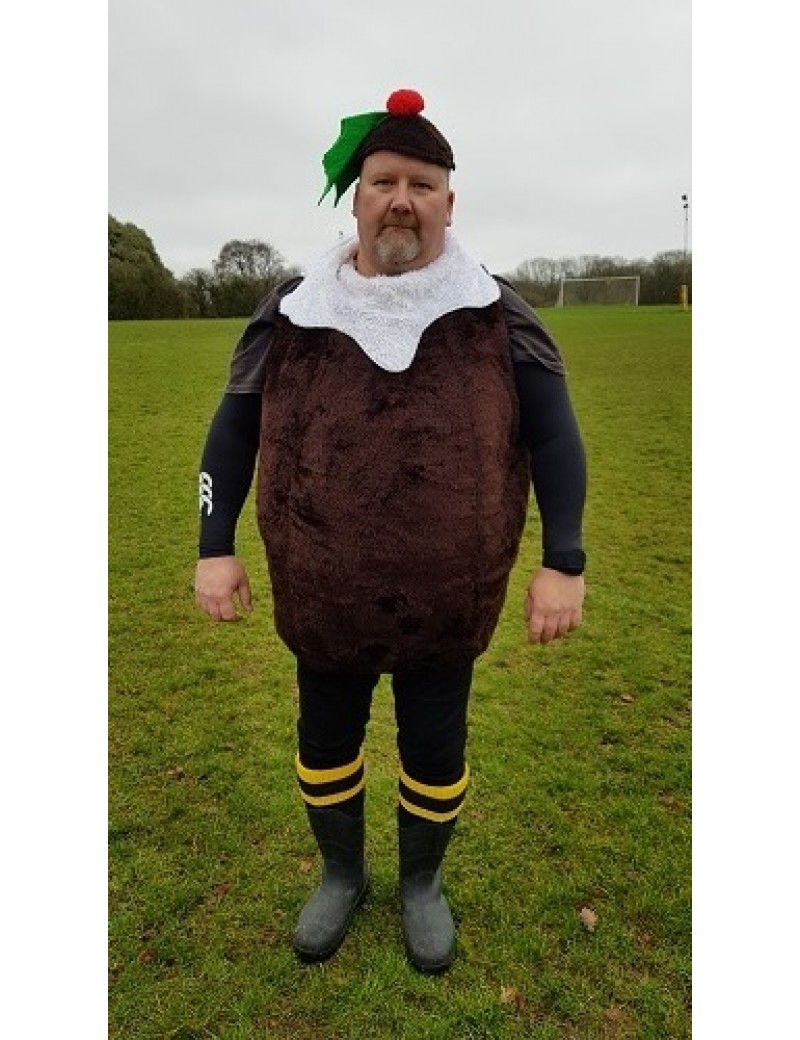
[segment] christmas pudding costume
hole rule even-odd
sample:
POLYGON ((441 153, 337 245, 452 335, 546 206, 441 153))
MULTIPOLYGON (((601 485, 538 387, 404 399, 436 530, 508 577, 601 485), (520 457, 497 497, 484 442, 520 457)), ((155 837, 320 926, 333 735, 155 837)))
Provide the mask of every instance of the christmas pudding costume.
MULTIPOLYGON (((357 243, 338 244, 281 302, 265 371, 257 492, 258 518, 269 567, 277 631, 304 668, 355 676, 429 667, 466 675, 464 713, 473 660, 486 648, 497 623, 525 521, 529 484, 528 455, 520 440, 508 335, 496 281, 461 249, 448 230, 443 253, 428 266, 396 276, 361 277, 350 262, 357 243)), ((365 892, 363 756, 351 748, 347 760, 325 769, 297 760, 298 780, 323 861, 323 881, 302 912, 295 934, 295 950, 306 960, 324 959, 337 949, 365 892)), ((455 928, 441 885, 441 865, 469 780, 463 756, 452 782, 430 785, 401 770, 399 820, 400 886, 406 947, 413 965, 429 973, 446 969, 454 958, 455 928)), ((454 170, 451 145, 421 113, 423 101, 413 90, 392 94, 385 112, 344 118, 339 139, 322 160, 328 179, 322 198, 335 187, 337 204, 372 152, 389 151, 454 170)))

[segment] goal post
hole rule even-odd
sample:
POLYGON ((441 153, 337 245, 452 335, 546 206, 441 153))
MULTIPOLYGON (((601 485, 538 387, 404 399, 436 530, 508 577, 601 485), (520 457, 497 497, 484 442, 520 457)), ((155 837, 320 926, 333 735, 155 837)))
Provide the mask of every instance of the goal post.
POLYGON ((638 306, 639 301, 640 275, 632 276, 580 277, 561 277, 556 305, 560 307, 578 305, 607 304, 638 306))

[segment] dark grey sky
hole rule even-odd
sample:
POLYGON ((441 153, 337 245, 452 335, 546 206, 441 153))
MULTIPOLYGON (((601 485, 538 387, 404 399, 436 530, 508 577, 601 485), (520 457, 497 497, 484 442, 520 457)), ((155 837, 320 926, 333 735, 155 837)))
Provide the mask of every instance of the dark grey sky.
POLYGON ((426 114, 449 138, 456 156, 454 229, 467 249, 496 273, 510 270, 525 259, 597 253, 635 258, 683 247, 682 193, 691 192, 691 0, 460 0, 410 0, 385 7, 363 0, 272 2, 265 0, 109 0, 109 212, 148 231, 164 263, 178 276, 192 267, 209 267, 224 243, 233 238, 261 238, 273 243, 290 263, 303 267, 352 227, 349 192, 334 211, 331 196, 316 207, 324 182, 320 158, 336 137, 342 116, 383 108, 387 95, 400 86, 418 89, 426 99, 426 114))

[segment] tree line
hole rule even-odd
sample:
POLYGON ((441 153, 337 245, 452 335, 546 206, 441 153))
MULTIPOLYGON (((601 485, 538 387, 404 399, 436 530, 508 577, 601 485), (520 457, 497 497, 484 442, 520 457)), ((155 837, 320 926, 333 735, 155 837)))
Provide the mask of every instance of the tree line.
POLYGON ((164 266, 148 233, 131 223, 123 223, 109 214, 108 223, 108 320, 182 318, 212 318, 245 317, 253 313, 260 301, 280 282, 301 272, 296 268, 286 266, 283 256, 274 246, 260 240, 231 240, 224 245, 209 269, 194 268, 178 279, 164 266))
POLYGON ((651 259, 628 260, 617 256, 586 255, 556 259, 538 257, 525 261, 505 276, 533 307, 556 306, 561 278, 582 278, 632 276, 639 275, 639 304, 677 304, 680 298, 680 286, 686 284, 691 300, 691 254, 678 250, 659 252, 651 259))
MULTIPOLYGON (((108 307, 110 320, 249 317, 260 302, 278 283, 302 272, 296 267, 288 266, 277 248, 259 239, 235 239, 225 243, 209 269, 194 268, 178 279, 164 266, 148 233, 131 223, 123 223, 108 214, 108 307)), ((538 257, 525 261, 504 276, 534 308, 555 306, 561 277, 596 277, 640 275, 639 304, 661 304, 678 303, 681 284, 687 284, 691 293, 691 256, 679 251, 657 253, 651 260, 588 255, 555 259, 538 257)))

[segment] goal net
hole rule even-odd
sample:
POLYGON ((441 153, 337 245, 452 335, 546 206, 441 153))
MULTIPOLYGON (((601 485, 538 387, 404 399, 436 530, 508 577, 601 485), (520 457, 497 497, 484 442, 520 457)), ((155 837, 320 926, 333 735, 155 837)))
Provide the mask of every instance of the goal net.
POLYGON ((556 307, 593 304, 638 305, 639 295, 640 275, 578 278, 562 278, 559 284, 559 290, 556 307))

